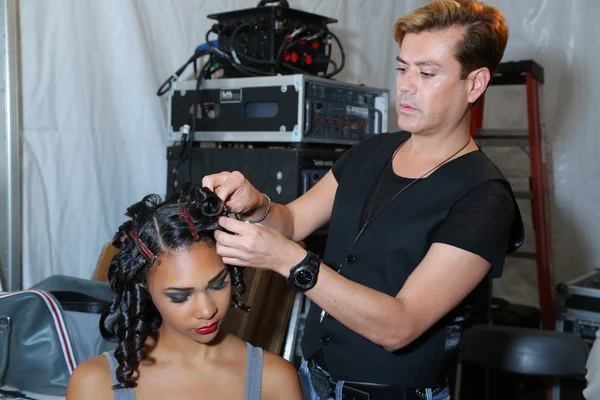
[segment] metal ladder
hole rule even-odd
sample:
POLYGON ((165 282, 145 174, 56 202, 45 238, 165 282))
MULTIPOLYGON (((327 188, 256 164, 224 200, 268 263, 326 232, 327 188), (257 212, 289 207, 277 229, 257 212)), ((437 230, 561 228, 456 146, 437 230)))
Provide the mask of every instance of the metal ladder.
POLYGON ((540 102, 540 98, 544 82, 544 69, 532 59, 522 61, 501 63, 490 84, 492 86, 525 85, 528 121, 528 128, 522 130, 482 129, 484 112, 485 94, 472 110, 470 125, 471 135, 482 149, 492 146, 507 147, 517 146, 528 151, 530 162, 529 192, 515 192, 517 199, 529 199, 531 203, 532 216, 535 239, 535 252, 515 252, 509 256, 535 260, 537 269, 538 291, 542 328, 551 330, 555 329, 555 290, 549 210, 549 192, 547 158, 540 102))

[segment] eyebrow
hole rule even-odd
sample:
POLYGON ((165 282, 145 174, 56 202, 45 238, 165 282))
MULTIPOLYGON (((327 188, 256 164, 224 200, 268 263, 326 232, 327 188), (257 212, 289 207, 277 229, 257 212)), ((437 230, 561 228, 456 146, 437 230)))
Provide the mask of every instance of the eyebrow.
MULTIPOLYGON (((220 280, 223 280, 227 273, 227 267, 225 267, 216 275, 208 281, 208 285, 206 286, 210 286, 212 285, 216 282, 220 280)), ((163 290, 166 291, 187 292, 189 292, 194 291, 194 287, 169 287, 165 289, 163 290)))
MULTIPOLYGON (((442 67, 438 63, 432 60, 423 60, 415 62, 415 65, 420 66, 435 66, 442 67)), ((396 56, 396 60, 401 63, 409 65, 411 63, 409 63, 401 58, 400 56, 396 56)))
POLYGON ((208 281, 208 286, 210 286, 216 282, 224 279, 228 272, 227 267, 225 267, 216 275, 208 281))

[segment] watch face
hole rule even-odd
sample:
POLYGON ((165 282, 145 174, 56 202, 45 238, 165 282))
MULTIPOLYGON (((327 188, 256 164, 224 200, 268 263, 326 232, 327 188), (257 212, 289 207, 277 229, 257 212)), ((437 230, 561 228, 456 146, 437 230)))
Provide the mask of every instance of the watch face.
POLYGON ((307 268, 303 268, 297 272, 294 276, 294 280, 297 287, 302 289, 310 287, 314 284, 315 276, 314 272, 307 268))

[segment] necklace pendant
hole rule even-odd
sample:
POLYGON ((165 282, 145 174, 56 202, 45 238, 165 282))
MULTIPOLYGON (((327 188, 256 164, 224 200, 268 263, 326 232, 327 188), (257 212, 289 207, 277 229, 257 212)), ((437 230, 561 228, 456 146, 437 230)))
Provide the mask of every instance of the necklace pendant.
POLYGON ((325 310, 322 310, 320 316, 319 324, 320 322, 321 324, 323 320, 326 314, 327 314, 325 310))

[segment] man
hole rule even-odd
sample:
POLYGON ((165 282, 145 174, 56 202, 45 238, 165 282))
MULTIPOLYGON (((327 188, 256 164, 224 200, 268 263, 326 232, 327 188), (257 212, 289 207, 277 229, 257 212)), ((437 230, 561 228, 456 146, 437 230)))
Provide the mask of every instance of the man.
POLYGON ((313 301, 301 345, 307 362, 300 370, 307 398, 344 398, 397 399, 449 399, 445 350, 452 341, 451 319, 460 304, 486 277, 500 277, 506 253, 522 232, 522 223, 510 185, 469 136, 470 109, 483 94, 504 53, 509 31, 500 11, 475 0, 439 0, 426 5, 399 19, 394 26, 394 38, 399 44, 397 84, 398 125, 403 132, 375 135, 349 149, 311 190, 288 205, 273 204, 237 172, 225 172, 205 177, 202 183, 226 201, 228 208, 250 224, 227 217, 219 220, 225 231, 217 231, 217 251, 229 264, 272 269, 287 278, 291 286, 303 291, 313 301), (329 221, 328 240, 323 261, 296 244, 329 221))

